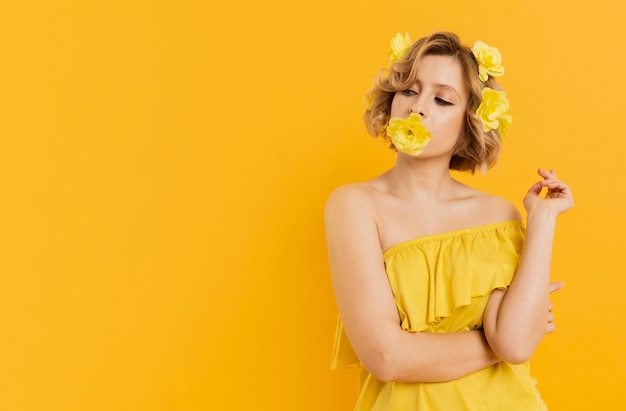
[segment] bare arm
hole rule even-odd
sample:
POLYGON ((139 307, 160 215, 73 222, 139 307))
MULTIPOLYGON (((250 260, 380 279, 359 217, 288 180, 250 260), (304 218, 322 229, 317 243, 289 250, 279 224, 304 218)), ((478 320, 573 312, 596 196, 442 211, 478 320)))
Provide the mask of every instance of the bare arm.
POLYGON ((499 361, 489 346, 482 331, 443 334, 422 332, 412 333, 402 330, 397 310, 384 268, 384 263, 375 220, 367 195, 361 188, 348 186, 335 191, 328 200, 325 217, 329 256, 333 285, 340 314, 348 337, 357 355, 363 364, 374 376, 383 381, 437 382, 455 379, 491 365, 499 361))
POLYGON ((557 215, 573 207, 573 197, 568 186, 557 179, 553 170, 549 172, 540 169, 539 173, 543 179, 532 186, 523 202, 528 213, 525 243, 519 267, 514 279, 507 291, 497 290, 492 293, 484 316, 484 328, 486 337, 495 353, 506 362, 521 363, 529 359, 546 332, 553 330, 549 293, 562 287, 561 283, 550 284, 550 271, 552 247, 557 215), (543 188, 549 188, 545 198, 541 198, 540 194, 543 188), (546 329, 546 323, 552 328, 546 329))

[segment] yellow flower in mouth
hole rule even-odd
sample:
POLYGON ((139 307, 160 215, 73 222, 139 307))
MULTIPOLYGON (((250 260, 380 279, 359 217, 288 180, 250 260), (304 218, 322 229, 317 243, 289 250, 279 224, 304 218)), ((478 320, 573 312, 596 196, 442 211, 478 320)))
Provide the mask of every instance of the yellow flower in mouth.
POLYGON ((509 106, 509 102, 504 92, 495 90, 487 87, 482 90, 482 101, 476 112, 483 124, 483 131, 486 132, 493 130, 498 129, 502 137, 505 135, 509 125, 512 121, 512 116, 508 114, 509 106))
POLYGON ((390 61, 396 62, 404 56, 411 46, 411 42, 409 34, 407 32, 403 37, 400 33, 396 33, 396 35, 392 38, 391 43, 390 61))
POLYGON ((392 143, 397 150, 413 156, 419 156, 432 137, 429 131, 423 124, 421 118, 418 114, 412 113, 406 118, 391 118, 386 130, 388 135, 391 139, 392 143))
POLYGON ((476 41, 472 49, 472 53, 473 53, 479 66, 479 79, 484 82, 488 79, 489 75, 496 77, 504 74, 504 68, 502 65, 502 58, 501 54, 497 48, 488 46, 486 43, 480 41, 476 41))

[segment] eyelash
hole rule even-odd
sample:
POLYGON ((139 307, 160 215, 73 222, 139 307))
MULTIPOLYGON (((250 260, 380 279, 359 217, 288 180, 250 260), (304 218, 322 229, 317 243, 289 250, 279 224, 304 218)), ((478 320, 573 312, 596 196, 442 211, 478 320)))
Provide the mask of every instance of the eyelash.
MULTIPOLYGON (((439 97, 436 97, 435 100, 436 103, 443 106, 450 106, 454 104, 450 102, 443 99, 439 97)), ((418 94, 419 93, 415 91, 410 89, 407 89, 402 91, 403 95, 408 96, 413 96, 418 94)))

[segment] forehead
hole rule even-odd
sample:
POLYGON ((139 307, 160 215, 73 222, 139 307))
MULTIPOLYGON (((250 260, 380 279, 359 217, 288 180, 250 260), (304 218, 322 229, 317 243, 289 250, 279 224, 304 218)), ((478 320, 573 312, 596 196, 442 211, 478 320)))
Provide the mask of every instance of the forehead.
POLYGON ((464 78, 464 74, 460 62, 455 58, 451 56, 431 55, 426 55, 420 60, 417 75, 417 80, 424 85, 430 85, 444 88, 449 87, 453 89, 460 95, 466 99, 468 93, 464 78))

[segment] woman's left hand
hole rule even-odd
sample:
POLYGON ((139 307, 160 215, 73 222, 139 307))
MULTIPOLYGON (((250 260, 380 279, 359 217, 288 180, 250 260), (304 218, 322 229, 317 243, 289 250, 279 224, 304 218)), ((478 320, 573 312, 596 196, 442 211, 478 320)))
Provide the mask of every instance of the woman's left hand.
POLYGON ((524 199, 524 207, 529 212, 538 210, 543 208, 552 211, 557 215, 569 210, 573 207, 573 196, 569 186, 557 178, 556 173, 553 169, 549 171, 539 168, 538 173, 543 179, 534 184, 528 191, 524 199), (545 197, 541 197, 541 193, 544 188, 548 188, 545 197))
MULTIPOLYGON (((553 311, 554 305, 550 301, 548 309, 548 322, 546 326, 546 334, 554 332, 557 326, 554 324, 554 316, 553 311)), ((564 286, 564 282, 551 282, 549 290, 550 294, 557 291, 561 290, 564 286)))

